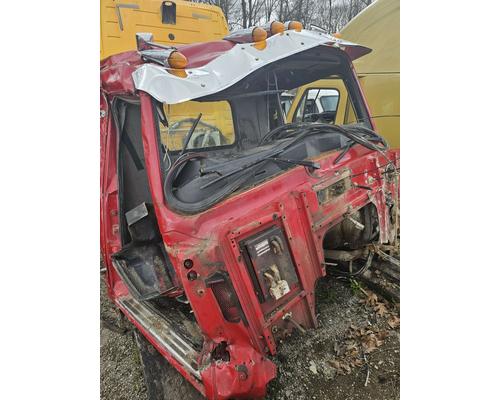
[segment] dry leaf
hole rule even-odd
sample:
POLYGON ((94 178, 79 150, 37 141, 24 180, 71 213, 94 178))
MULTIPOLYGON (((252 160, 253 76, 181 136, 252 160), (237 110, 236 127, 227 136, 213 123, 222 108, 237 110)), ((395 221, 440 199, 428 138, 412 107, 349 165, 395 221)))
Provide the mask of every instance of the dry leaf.
POLYGON ((346 355, 351 357, 355 357, 359 356, 359 351, 356 347, 351 349, 346 352, 346 355))
POLYGON ((389 326, 394 329, 394 328, 399 327, 400 323, 400 319, 396 316, 391 316, 392 317, 387 321, 389 326))
POLYGON ((358 367, 363 365, 364 364, 364 360, 358 358, 354 360, 353 364, 356 366, 358 366, 358 367))
POLYGON ((389 334, 390 333, 386 330, 382 331, 380 331, 377 333, 377 337, 379 340, 383 340, 387 338, 389 334))
POLYGON ((378 339, 373 333, 362 338, 362 343, 363 349, 365 353, 370 353, 383 344, 383 341, 378 339))
POLYGON ((349 351, 356 348, 357 347, 355 342, 351 340, 347 342, 346 343, 346 351, 349 351))
POLYGON ((349 374, 351 372, 351 368, 347 363, 343 362, 341 362, 340 365, 341 369, 345 374, 349 374))
POLYGON ((377 315, 382 316, 386 315, 388 312, 388 310, 387 309, 383 303, 379 303, 374 307, 374 311, 375 309, 377 315))
POLYGON ((366 302, 367 304, 373 306, 377 304, 378 302, 378 298, 376 294, 372 292, 371 294, 370 292, 366 300, 366 302))

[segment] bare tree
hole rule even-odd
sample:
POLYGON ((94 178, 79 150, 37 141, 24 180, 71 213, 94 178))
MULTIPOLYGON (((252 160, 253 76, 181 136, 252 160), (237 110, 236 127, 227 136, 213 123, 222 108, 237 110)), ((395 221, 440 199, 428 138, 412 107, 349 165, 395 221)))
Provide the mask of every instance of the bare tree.
POLYGON ((240 0, 193 0, 219 6, 222 10, 226 18, 231 29, 236 28, 246 28, 252 26, 263 24, 268 21, 275 20, 283 21, 296 20, 302 22, 305 27, 310 27, 310 25, 316 25, 332 33, 340 30, 355 16, 367 6, 371 4, 374 0, 240 0))
POLYGON ((191 0, 194 2, 204 3, 220 7, 230 27, 232 27, 231 22, 234 18, 234 14, 241 12, 237 6, 239 0, 191 0))
MULTIPOLYGON (((272 19, 273 13, 276 13, 276 10, 278 3, 279 0, 264 0, 263 4, 265 19, 269 21, 270 20, 272 19)), ((277 15, 276 18, 277 20, 277 15)))
POLYGON ((243 20, 242 25, 243 28, 247 28, 248 27, 247 8, 246 2, 245 0, 241 0, 241 4, 242 16, 243 20))

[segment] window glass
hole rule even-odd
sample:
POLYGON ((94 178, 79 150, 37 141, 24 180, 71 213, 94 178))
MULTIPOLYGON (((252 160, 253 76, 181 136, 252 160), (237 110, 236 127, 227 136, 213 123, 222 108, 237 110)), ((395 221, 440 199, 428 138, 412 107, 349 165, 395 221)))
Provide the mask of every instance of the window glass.
POLYGON ((291 105, 293 101, 293 96, 289 95, 284 95, 282 94, 280 98, 282 110, 285 115, 289 112, 291 105))
POLYGON ((200 113, 202 116, 195 129, 188 144, 187 149, 196 149, 232 145, 235 141, 235 135, 232 114, 230 105, 227 101, 205 102, 189 101, 183 103, 171 105, 165 103, 163 107, 168 121, 168 128, 159 123, 161 142, 171 151, 178 151, 183 148, 188 132, 200 113))
POLYGON ((302 121, 303 122, 327 121, 331 122, 336 120, 335 119, 339 101, 339 92, 335 89, 308 89, 303 96, 299 105, 297 111, 294 121, 298 122, 302 121))
POLYGON ((332 111, 332 112, 337 110, 339 96, 338 97, 338 93, 334 95, 325 95, 319 98, 320 102, 320 103, 324 111, 332 111))

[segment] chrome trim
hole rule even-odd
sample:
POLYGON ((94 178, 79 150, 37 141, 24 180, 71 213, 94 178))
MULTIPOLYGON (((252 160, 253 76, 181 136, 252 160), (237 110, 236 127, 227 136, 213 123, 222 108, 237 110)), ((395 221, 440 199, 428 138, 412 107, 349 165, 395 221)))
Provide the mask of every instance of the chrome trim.
POLYGON ((175 331, 174 325, 163 316, 155 312, 153 308, 143 302, 138 301, 132 297, 118 298, 118 302, 125 310, 133 316, 136 321, 156 339, 158 343, 162 346, 197 379, 201 380, 201 376, 198 364, 196 360, 197 351, 178 334, 175 331))

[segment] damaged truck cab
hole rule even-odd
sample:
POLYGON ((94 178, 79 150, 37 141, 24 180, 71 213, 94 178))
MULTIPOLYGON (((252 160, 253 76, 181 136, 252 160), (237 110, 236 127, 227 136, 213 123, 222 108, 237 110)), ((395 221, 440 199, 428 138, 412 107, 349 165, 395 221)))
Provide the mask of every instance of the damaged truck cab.
POLYGON ((270 24, 263 28, 253 28, 233 33, 219 41, 171 47, 155 44, 150 34, 137 34, 138 50, 109 57, 101 63, 101 246, 110 298, 145 337, 200 393, 210 399, 263 398, 269 381, 276 377, 276 367, 270 358, 277 353, 279 341, 317 326, 315 307, 315 284, 331 267, 354 272, 370 267, 374 245, 391 243, 396 238, 399 154, 387 149, 385 141, 376 134, 351 61, 370 50, 321 33, 301 29, 300 24, 270 24), (344 125, 334 125, 335 117, 328 110, 315 115, 314 122, 286 123, 279 96, 284 92, 332 75, 340 78, 346 87, 342 104, 349 104, 356 118, 344 125))

